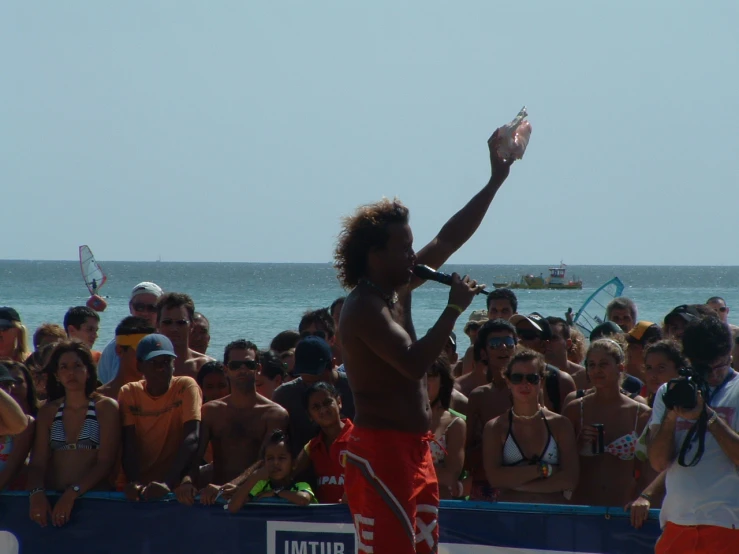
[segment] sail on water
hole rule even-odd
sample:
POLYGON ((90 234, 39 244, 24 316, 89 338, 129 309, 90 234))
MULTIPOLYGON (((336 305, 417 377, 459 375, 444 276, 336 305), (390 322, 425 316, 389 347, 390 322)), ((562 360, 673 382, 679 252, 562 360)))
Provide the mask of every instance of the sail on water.
POLYGON ((623 293, 624 285, 618 277, 615 277, 602 285, 592 294, 588 298, 580 308, 574 318, 573 323, 588 337, 593 329, 606 320, 606 308, 609 302, 623 293))
POLYGON ((79 246, 79 257, 81 270, 84 281, 90 293, 95 295, 99 289, 103 286, 107 278, 101 267, 95 258, 90 248, 86 245, 79 246))

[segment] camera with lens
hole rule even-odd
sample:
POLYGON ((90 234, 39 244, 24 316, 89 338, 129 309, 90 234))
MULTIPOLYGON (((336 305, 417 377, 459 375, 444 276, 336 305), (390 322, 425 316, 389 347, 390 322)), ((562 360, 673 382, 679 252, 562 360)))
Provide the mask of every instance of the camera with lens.
POLYGON ((692 410, 698 405, 698 394, 700 391, 705 399, 707 395, 708 387, 704 376, 711 371, 709 367, 694 366, 692 367, 681 368, 678 373, 680 377, 670 380, 667 385, 667 389, 663 395, 664 406, 668 409, 672 409, 677 408, 685 410, 692 410))

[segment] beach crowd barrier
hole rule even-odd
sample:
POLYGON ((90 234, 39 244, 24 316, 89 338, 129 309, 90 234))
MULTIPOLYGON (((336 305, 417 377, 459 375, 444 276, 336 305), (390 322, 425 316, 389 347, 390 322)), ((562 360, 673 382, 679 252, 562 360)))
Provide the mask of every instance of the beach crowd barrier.
MULTIPOLYGON (((160 554, 167 552, 209 554, 355 554, 356 544, 351 517, 346 505, 316 505, 301 507, 273 502, 250 504, 233 516, 222 505, 186 507, 177 503, 174 497, 156 502, 127 502, 120 493, 89 493, 76 501, 70 522, 62 528, 41 528, 29 519, 27 493, 1 493, 0 498, 0 550, 5 554, 16 539, 20 554, 53 553, 160 554)), ((634 530, 624 509, 574 506, 441 501, 439 554, 543 554, 547 553, 630 554, 652 553, 659 534, 658 511, 653 509, 642 530, 634 530)))

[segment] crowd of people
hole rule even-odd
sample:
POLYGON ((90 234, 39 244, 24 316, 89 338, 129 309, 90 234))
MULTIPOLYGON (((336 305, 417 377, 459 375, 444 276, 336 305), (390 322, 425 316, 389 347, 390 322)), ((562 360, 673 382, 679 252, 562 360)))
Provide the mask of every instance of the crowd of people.
POLYGON ((660 323, 640 320, 634 301, 617 297, 606 307, 605 322, 585 333, 567 315, 519 314, 516 294, 507 288, 489 291, 486 310, 472 311, 463 327, 470 344, 462 344, 452 329, 484 286, 453 273, 448 301, 435 324, 419 339, 412 323, 411 291, 424 283, 412 271, 417 263, 439 268, 476 232, 514 160, 500 158, 497 130, 489 141, 492 171, 490 181, 444 224, 435 238, 416 253, 406 206, 388 199, 362 207, 344 221, 335 254, 338 278, 350 295, 305 314, 265 346, 235 336, 222 353, 209 352, 210 323, 186 293, 163 291, 156 283, 141 282, 130 291, 129 315, 117 324, 114 340, 95 351, 100 316, 96 299, 67 311, 62 325, 43 323, 30 338, 16 309, 0 307, 0 489, 29 491, 29 517, 40 525, 65 526, 74 515, 75 500, 89 491, 122 491, 131 502, 159 500, 172 492, 183 505, 226 503, 231 513, 268 497, 299 505, 346 502, 352 514, 360 552, 437 552, 439 498, 483 502, 514 502, 624 507, 638 529, 652 508, 662 507, 657 552, 739 552, 739 381, 733 368, 739 361, 736 329, 728 324, 729 308, 721 297, 672 309, 660 323))
MULTIPOLYGON (((100 314, 85 306, 71 308, 63 317, 64 325, 42 324, 32 335, 33 353, 26 350, 26 331, 16 310, 0 307, 0 398, 12 397, 25 415, 26 425, 20 426, 3 413, 0 442, 0 488, 29 491, 30 517, 42 525, 63 525, 70 519, 75 499, 88 491, 121 490, 132 500, 153 500, 174 492, 182 504, 212 504, 222 497, 233 512, 249 501, 278 496, 296 504, 345 502, 343 452, 353 427, 354 397, 342 364, 342 347, 337 331, 344 299, 340 297, 330 306, 305 313, 295 329, 283 331, 264 349, 244 338, 230 342, 217 360, 208 355, 209 324, 187 294, 162 291, 155 283, 142 282, 131 290, 129 315, 118 324, 113 341, 94 351, 100 314), (62 493, 52 507, 45 491, 62 493)), ((473 311, 463 329, 470 342, 465 349, 452 332, 444 343, 443 352, 425 371, 431 414, 432 452, 442 498, 450 499, 627 507, 637 528, 644 522, 648 509, 663 505, 666 463, 647 463, 646 433, 655 404, 665 412, 658 390, 688 365, 683 346, 686 331, 712 318, 728 331, 728 308, 721 298, 712 298, 704 305, 680 305, 665 316, 662 325, 637 319, 637 306, 628 298, 617 298, 608 306, 607 319, 586 337, 563 317, 519 314, 515 292, 497 288, 487 296, 488 311, 473 311)))

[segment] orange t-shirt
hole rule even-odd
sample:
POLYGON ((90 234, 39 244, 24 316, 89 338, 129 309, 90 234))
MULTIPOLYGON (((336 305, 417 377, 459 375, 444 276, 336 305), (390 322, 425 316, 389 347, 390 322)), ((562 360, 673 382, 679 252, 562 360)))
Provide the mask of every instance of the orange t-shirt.
POLYGON ((202 393, 195 380, 187 376, 173 377, 169 390, 159 397, 153 397, 145 391, 145 381, 138 381, 126 384, 120 390, 118 401, 123 420, 123 426, 135 426, 140 475, 140 482, 145 483, 163 481, 174 462, 183 440, 183 425, 189 421, 201 421, 202 393))

